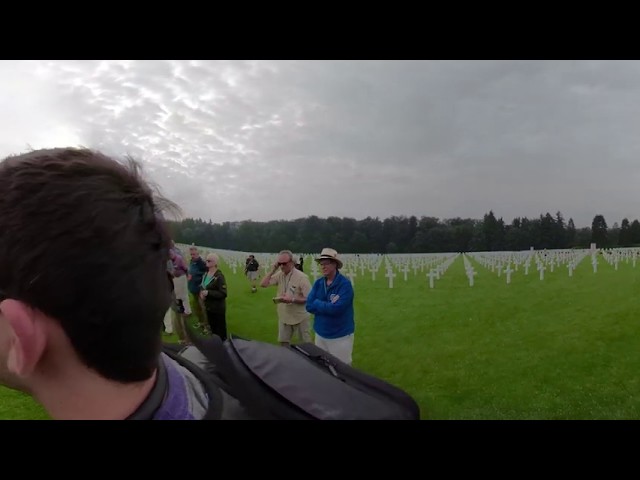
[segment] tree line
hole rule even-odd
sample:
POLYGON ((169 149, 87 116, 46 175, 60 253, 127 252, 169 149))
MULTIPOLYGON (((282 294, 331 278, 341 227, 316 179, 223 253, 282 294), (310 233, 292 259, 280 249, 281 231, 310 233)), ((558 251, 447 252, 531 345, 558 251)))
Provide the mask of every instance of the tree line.
POLYGON ((598 248, 640 246, 640 223, 637 219, 630 223, 627 218, 609 228, 603 215, 595 215, 591 227, 576 228, 571 217, 566 223, 560 211, 553 215, 547 213, 536 218, 517 217, 508 225, 491 211, 481 219, 460 218, 442 219, 426 216, 393 216, 383 219, 369 217, 359 220, 347 217, 336 217, 320 218, 314 215, 293 220, 276 220, 263 222, 251 221, 214 223, 200 219, 189 218, 168 223, 176 243, 193 244, 213 248, 250 252, 276 252, 285 248, 298 252, 318 252, 327 245, 343 253, 421 253, 525 250, 530 248, 545 249, 588 248, 593 241, 598 248))

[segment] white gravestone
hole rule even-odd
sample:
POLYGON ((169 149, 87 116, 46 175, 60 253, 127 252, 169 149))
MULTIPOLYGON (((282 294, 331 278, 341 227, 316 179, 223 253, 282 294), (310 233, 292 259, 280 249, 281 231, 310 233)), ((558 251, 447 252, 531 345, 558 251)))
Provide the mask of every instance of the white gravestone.
POLYGON ((319 275, 319 271, 317 262, 313 262, 312 265, 311 269, 314 280, 314 281, 317 280, 317 279, 319 275))
POLYGON ((409 267, 406 264, 402 270, 402 271, 404 275, 404 280, 406 283, 407 279, 407 275, 409 271, 409 267))
POLYGON ((387 277, 389 280, 389 288, 393 288, 393 279, 396 275, 393 271, 392 269, 388 269, 387 272, 388 273, 384 276, 387 277))
POLYGON ((478 274, 476 273, 472 267, 469 267, 466 271, 467 276, 469 281, 469 286, 472 287, 474 286, 474 276, 478 274))
POLYGON ((513 273, 513 270, 512 270, 510 265, 508 263, 506 270, 505 268, 506 279, 506 283, 509 284, 511 283, 511 273, 513 273))
POLYGON ((436 275, 436 274, 435 270, 430 270, 430 272, 426 275, 429 279, 429 285, 432 290, 434 287, 434 279, 436 275))
POLYGON ((358 277, 357 276, 354 269, 353 273, 351 270, 348 270, 346 275, 349 279, 351 282, 353 288, 355 288, 355 283, 354 278, 358 277))

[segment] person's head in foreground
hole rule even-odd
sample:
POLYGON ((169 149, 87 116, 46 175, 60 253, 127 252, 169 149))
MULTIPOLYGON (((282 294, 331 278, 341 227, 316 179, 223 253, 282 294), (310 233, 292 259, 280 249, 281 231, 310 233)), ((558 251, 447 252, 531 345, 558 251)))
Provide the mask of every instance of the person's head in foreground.
POLYGON ((163 221, 163 209, 176 207, 155 193, 142 178, 137 164, 131 159, 127 165, 97 152, 85 149, 53 149, 34 151, 0 160, 0 332, 0 384, 26 392, 32 396, 56 419, 192 418, 202 417, 207 407, 203 387, 180 379, 190 374, 161 352, 162 321, 171 301, 166 270, 171 242, 163 221), (162 397, 174 401, 173 410, 162 403, 162 397), (156 390, 163 387, 160 401, 156 390))

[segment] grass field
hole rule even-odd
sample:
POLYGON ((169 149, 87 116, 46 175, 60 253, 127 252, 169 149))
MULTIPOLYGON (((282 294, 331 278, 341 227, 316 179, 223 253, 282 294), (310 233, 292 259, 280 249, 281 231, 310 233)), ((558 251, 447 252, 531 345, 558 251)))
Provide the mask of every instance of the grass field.
MULTIPOLYGON (((542 282, 533 268, 526 277, 522 269, 513 274, 511 283, 472 260, 478 274, 470 288, 459 256, 431 290, 424 273, 410 271, 407 283, 398 273, 392 290, 380 271, 374 283, 368 273, 355 279, 356 332, 354 350, 354 366, 379 376, 405 389, 419 402, 423 419, 640 419, 640 381, 637 373, 640 366, 640 308, 638 298, 640 290, 640 265, 620 263, 618 271, 602 260, 595 275, 588 257, 582 261, 571 278, 564 266, 546 274, 542 282)), ((277 323, 272 289, 261 289, 253 295, 239 268, 236 276, 223 264, 229 291, 227 316, 229 331, 242 336, 276 343, 277 323)), ((46 414, 28 397, 0 388, 0 419, 46 418, 46 414)))

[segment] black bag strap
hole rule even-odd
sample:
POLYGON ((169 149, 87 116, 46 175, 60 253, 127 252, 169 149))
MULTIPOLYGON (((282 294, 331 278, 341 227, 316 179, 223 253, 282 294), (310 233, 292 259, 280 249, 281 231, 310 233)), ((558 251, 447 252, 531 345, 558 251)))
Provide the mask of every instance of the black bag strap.
POLYGON ((237 398, 237 395, 233 386, 233 379, 235 375, 235 370, 228 357, 224 347, 224 343, 220 337, 214 334, 206 337, 196 333, 190 325, 186 324, 185 328, 188 339, 205 357, 215 368, 217 375, 215 380, 219 386, 229 394, 237 398))
POLYGON ((203 385, 209 399, 209 404, 206 412, 202 420, 220 420, 222 415, 223 403, 222 394, 219 389, 224 388, 217 384, 214 376, 205 371, 189 360, 183 357, 173 348, 164 346, 163 352, 182 366, 191 372, 203 385))

